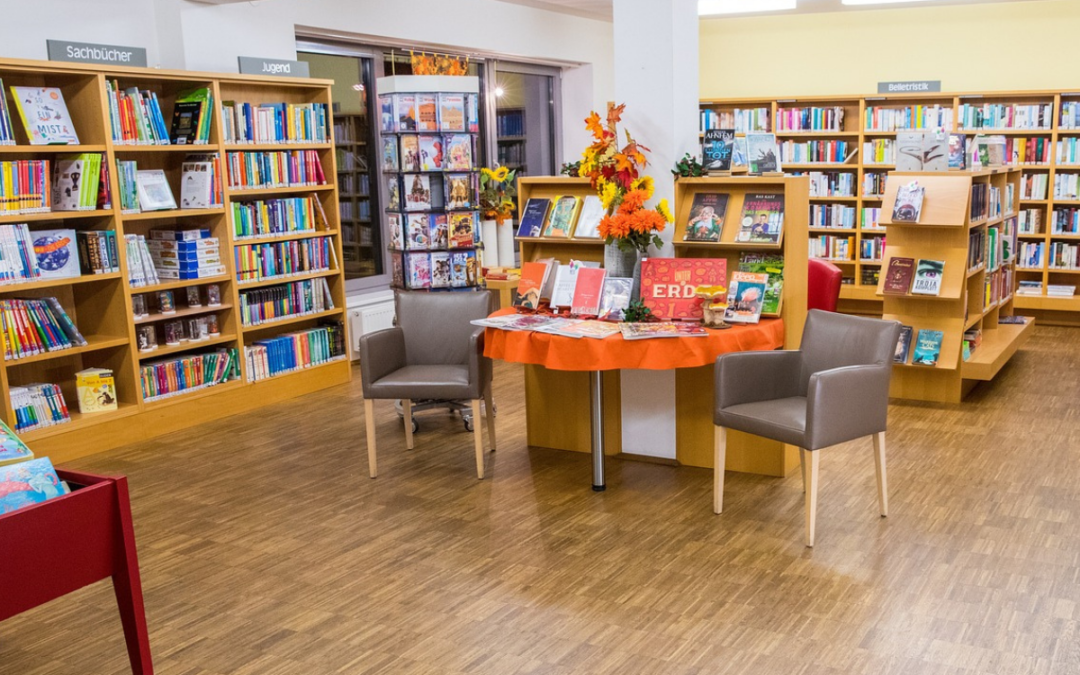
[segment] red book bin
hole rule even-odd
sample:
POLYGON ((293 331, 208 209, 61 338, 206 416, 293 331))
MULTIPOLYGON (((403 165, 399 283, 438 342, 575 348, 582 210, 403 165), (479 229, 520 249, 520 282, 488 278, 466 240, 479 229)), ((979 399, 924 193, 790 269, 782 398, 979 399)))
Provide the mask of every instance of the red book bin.
POLYGON ((106 578, 112 578, 133 673, 137 675, 151 675, 153 673, 126 477, 100 476, 57 469, 57 474, 73 488, 70 494, 0 516, 0 621, 106 578))

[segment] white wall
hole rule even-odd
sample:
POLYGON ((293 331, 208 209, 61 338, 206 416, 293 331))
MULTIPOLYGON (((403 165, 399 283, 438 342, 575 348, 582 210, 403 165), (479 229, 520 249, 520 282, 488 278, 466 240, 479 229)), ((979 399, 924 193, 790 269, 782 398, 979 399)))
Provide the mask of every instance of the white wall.
POLYGON ((0 0, 0 17, 0 57, 47 60, 46 39, 54 39, 145 47, 148 51, 148 63, 155 66, 159 57, 153 0, 40 0, 36 1, 0 0))

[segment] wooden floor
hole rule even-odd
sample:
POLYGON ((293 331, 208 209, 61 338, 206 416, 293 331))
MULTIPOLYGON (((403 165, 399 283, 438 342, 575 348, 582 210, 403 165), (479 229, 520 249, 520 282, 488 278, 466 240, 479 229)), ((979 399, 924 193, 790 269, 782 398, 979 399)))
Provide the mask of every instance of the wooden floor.
MULTIPOLYGON (((525 447, 522 373, 517 367, 500 365, 495 376, 501 449, 489 459, 489 480, 476 481, 471 441, 458 420, 423 418, 415 452, 408 452, 390 403, 379 403, 380 479, 367 479, 359 379, 341 388, 78 462, 76 468, 129 475, 154 654, 158 675, 512 674, 998 674, 1080 674, 1080 330, 1042 328, 993 384, 984 385, 960 406, 898 405, 891 412, 888 450, 891 518, 878 518, 870 440, 822 451, 817 546, 803 547, 803 496, 798 475, 783 480, 728 473, 723 516, 711 514, 710 471, 611 460, 608 493, 590 492, 588 456, 525 447)), ((7 675, 106 675, 129 672, 110 585, 104 582, 0 624, 0 673, 7 675)))

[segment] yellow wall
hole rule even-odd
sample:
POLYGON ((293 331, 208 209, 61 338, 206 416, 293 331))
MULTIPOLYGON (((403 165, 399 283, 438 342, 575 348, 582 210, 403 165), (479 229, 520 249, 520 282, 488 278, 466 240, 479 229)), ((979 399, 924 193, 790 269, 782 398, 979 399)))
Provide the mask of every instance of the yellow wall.
POLYGON ((1044 0, 1036 1, 702 20, 700 26, 700 98, 767 97, 802 95, 867 95, 875 93, 878 81, 905 80, 941 80, 945 92, 992 90, 1055 89, 1080 92, 1080 61, 1076 54, 1080 23, 1080 2, 1073 0, 1044 0))

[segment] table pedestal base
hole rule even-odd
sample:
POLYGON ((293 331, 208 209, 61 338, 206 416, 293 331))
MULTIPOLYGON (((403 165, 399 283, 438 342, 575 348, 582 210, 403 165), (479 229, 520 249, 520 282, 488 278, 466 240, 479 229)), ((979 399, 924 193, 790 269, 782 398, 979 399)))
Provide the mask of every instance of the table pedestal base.
POLYGON ((604 446, 604 384, 602 371, 592 371, 589 375, 590 383, 591 437, 592 473, 592 490, 598 492, 606 490, 604 446))

